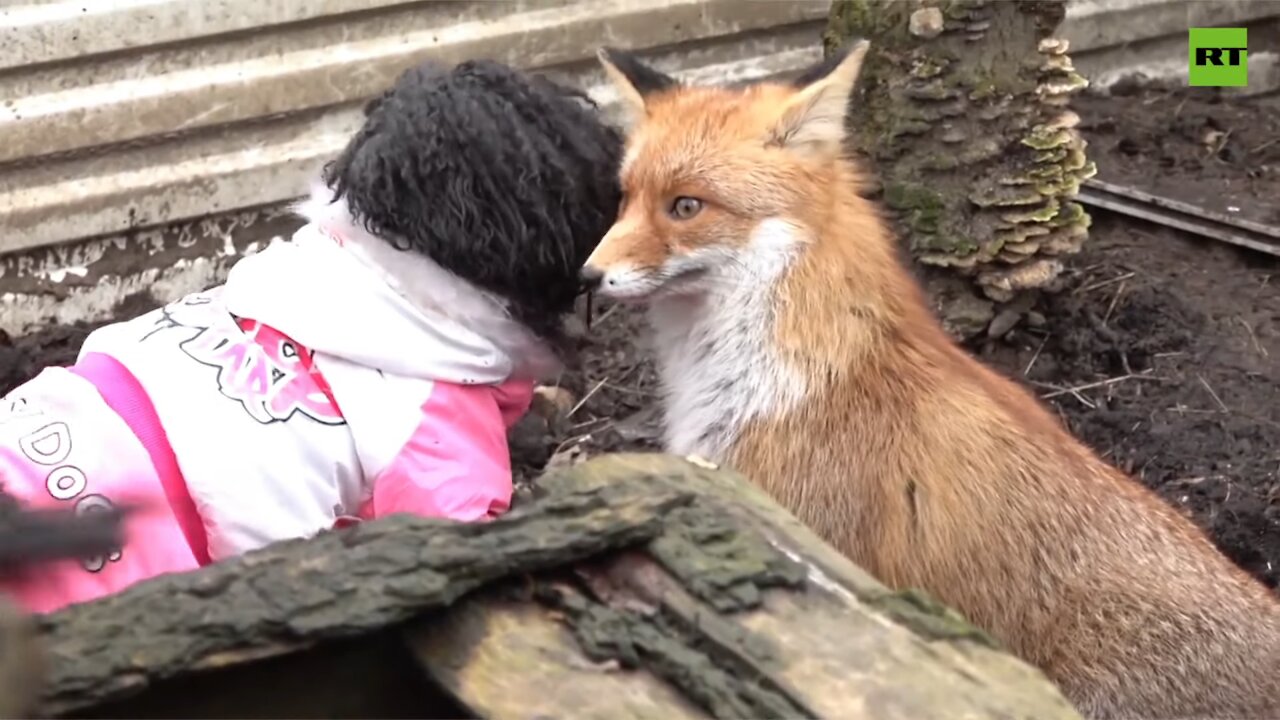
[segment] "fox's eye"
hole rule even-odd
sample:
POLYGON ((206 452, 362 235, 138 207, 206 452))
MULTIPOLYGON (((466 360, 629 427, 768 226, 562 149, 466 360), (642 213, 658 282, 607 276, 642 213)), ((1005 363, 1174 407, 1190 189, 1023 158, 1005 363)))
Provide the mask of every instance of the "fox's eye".
POLYGON ((682 196, 675 199, 669 211, 670 216, 679 220, 686 220, 691 218, 698 214, 703 206, 702 201, 696 198, 686 196, 682 196))

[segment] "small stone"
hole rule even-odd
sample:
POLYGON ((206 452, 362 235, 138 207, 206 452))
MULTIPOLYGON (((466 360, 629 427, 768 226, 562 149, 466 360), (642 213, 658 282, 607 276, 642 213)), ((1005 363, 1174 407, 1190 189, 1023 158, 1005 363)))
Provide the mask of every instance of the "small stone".
POLYGON ((530 408, 531 412, 551 422, 564 417, 571 411, 576 401, 572 393, 565 389, 557 386, 538 386, 534 390, 530 408))
POLYGON ((1023 315, 1015 309, 1009 309, 1007 308, 998 312, 987 328, 987 335, 991 338, 1001 338, 1008 334, 1018 323, 1023 315))
POLYGON ((1132 73, 1122 76, 1117 80, 1108 88, 1107 93, 1115 97, 1131 97, 1140 93, 1143 88, 1149 84, 1150 80, 1147 76, 1141 73, 1132 73))
POLYGON ((1037 328, 1041 328, 1047 326, 1047 319, 1044 314, 1036 311, 1031 311, 1026 314, 1025 319, 1026 324, 1030 327, 1037 328))
MULTIPOLYGON (((548 471, 571 467, 580 464, 588 459, 588 452, 580 442, 551 455, 547 462, 545 470, 548 471)), ((583 438, 583 443, 590 438, 583 438)))
POLYGON ((545 464, 550 456, 554 443, 553 434, 549 421, 532 412, 519 419, 507 432, 509 450, 513 464, 536 468, 545 464))
POLYGON ((944 19, 942 11, 937 7, 921 8, 911 14, 909 21, 909 30, 912 35, 927 39, 935 38, 942 33, 944 25, 944 19))
POLYGON ((945 329, 952 337, 962 341, 975 337, 985 329, 994 316, 993 303, 978 297, 973 293, 968 281, 953 275, 944 275, 938 274, 928 279, 927 286, 930 295, 933 299, 935 309, 945 329))

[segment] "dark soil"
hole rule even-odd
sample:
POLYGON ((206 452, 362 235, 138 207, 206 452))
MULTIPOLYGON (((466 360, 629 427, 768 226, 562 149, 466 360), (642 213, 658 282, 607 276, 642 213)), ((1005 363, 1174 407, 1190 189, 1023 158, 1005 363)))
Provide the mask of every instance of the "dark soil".
POLYGON ((1044 299, 1039 310, 1048 320, 1042 328, 1020 327, 1001 340, 976 349, 981 356, 1009 375, 1022 378, 1053 405, 1075 433, 1103 455, 1191 514, 1236 562, 1274 587, 1280 578, 1280 369, 1280 280, 1277 264, 1244 257, 1232 248, 1195 241, 1178 233, 1110 216, 1095 216, 1095 227, 1068 291, 1044 299))
MULTIPOLYGON (((1041 299, 1035 311, 1003 338, 975 344, 972 352, 1038 391, 1084 441, 1190 514, 1237 563, 1274 587, 1280 579, 1280 311, 1280 262, 1128 218, 1094 212, 1095 223, 1084 252, 1074 259, 1065 291, 1041 299)), ((1280 222, 1280 111, 1195 92, 1121 86, 1121 97, 1086 96, 1076 106, 1102 178, 1265 222, 1280 222)), ((598 307, 577 368, 561 377, 560 385, 573 393, 576 405, 567 418, 549 422, 531 414, 511 434, 518 479, 533 477, 553 455, 656 448, 660 442, 655 374, 645 347, 644 321, 628 307, 598 307)), ((0 337, 0 394, 46 364, 70 362, 88 327, 67 327, 12 341, 0 337)))
MULTIPOLYGON (((1094 212, 1095 224, 1085 251, 1074 261, 1070 288, 1042 301, 1043 328, 1020 327, 1002 341, 977 349, 983 357, 1012 376, 1024 377, 1053 404, 1079 437, 1192 516, 1236 563, 1274 587, 1280 579, 1280 284, 1280 263, 1270 257, 1125 218, 1094 212)), ((1271 225, 1280 224, 1280 112, 1274 104, 1224 100, 1213 91, 1140 87, 1131 83, 1114 96, 1085 95, 1076 106, 1101 178, 1271 225)))

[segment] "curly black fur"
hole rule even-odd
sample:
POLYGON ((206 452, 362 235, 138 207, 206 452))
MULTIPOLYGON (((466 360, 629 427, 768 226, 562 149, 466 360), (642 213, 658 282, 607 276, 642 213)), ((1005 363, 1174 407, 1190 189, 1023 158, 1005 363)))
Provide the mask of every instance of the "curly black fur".
POLYGON ((326 167, 325 178, 339 198, 345 197, 357 222, 400 249, 422 253, 443 267, 478 286, 508 299, 514 317, 545 339, 559 339, 561 316, 570 310, 579 291, 578 271, 615 218, 620 195, 616 174, 622 144, 619 135, 598 118, 594 105, 581 93, 494 62, 469 60, 450 69, 431 62, 406 71, 389 91, 366 108, 366 122, 338 159, 326 167))

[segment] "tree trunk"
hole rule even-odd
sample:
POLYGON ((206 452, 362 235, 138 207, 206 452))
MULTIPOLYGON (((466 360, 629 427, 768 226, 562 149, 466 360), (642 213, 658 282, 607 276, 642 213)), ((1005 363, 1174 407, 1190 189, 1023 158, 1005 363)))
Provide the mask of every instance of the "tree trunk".
POLYGON ((1015 301, 1024 291, 1050 287, 1062 269, 1061 257, 1078 252, 1086 236, 1090 218, 1074 198, 1081 183, 1096 171, 1085 155, 1085 142, 1075 128, 1079 118, 1068 109, 1069 98, 1088 84, 1071 66, 1066 41, 1050 37, 1065 15, 1065 0, 834 0, 824 41, 828 55, 851 38, 869 38, 873 46, 863 70, 860 95, 851 106, 851 123, 856 145, 880 178, 884 204, 896 212, 913 258, 930 269, 925 273, 951 331, 965 337, 984 329, 993 314, 993 304, 1015 301), (973 297, 973 282, 985 299, 973 297))
POLYGON ((941 717, 1079 719, 1041 672, 1002 651, 953 613, 916 594, 891 593, 828 546, 740 476, 656 453, 602 457, 543 477, 536 500, 491 523, 475 526, 396 516, 306 541, 282 543, 202 570, 141 583, 119 595, 58 612, 39 623, 46 665, 42 713, 83 717, 477 717, 692 718, 872 716, 889 720, 941 717))

